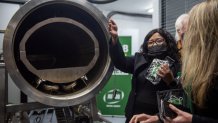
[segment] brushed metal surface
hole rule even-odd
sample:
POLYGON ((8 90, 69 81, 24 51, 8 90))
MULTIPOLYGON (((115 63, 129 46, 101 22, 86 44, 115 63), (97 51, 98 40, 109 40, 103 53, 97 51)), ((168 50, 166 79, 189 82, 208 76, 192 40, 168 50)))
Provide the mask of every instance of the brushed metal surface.
MULTIPOLYGON (((111 75, 113 68, 109 54, 108 41, 109 43, 109 33, 107 29, 107 20, 100 11, 85 0, 31 0, 21 7, 12 18, 8 25, 7 29, 4 36, 3 49, 6 67, 11 77, 17 86, 26 94, 33 99, 43 104, 55 106, 70 106, 80 104, 89 100, 95 96, 104 86, 111 75), (34 30, 34 27, 41 22, 51 21, 50 18, 54 19, 54 23, 62 20, 62 23, 70 23, 84 31, 85 34, 93 40, 85 41, 88 42, 93 41, 95 45, 94 57, 89 57, 89 55, 81 55, 82 59, 78 57, 81 61, 72 65, 67 62, 67 57, 58 64, 54 68, 52 65, 48 67, 50 62, 46 63, 46 65, 40 64, 38 68, 31 62, 30 58, 35 60, 37 65, 38 61, 43 61, 44 56, 46 58, 46 54, 42 54, 42 56, 36 51, 47 51, 42 49, 44 43, 40 43, 42 47, 34 45, 27 49, 24 49, 28 47, 32 40, 26 40, 25 36, 28 30, 34 30), (41 88, 41 85, 46 84, 50 86, 54 85, 61 87, 69 83, 70 85, 75 79, 76 83, 75 91, 67 92, 60 89, 58 92, 48 92, 41 88), (38 55, 29 57, 24 54, 35 53, 38 55), (88 57, 87 64, 83 61, 88 57), (86 80, 83 80, 85 75, 86 80)), ((85 35, 81 36, 79 35, 72 35, 72 39, 74 37, 81 37, 81 41, 72 41, 73 45, 78 45, 71 48, 77 48, 77 46, 85 46, 81 43, 85 35)), ((62 47, 64 51, 73 50, 66 45, 67 48, 62 47)), ((43 41, 48 46, 53 46, 51 42, 43 41)), ((81 49, 80 53, 82 54, 85 49, 81 49)), ((48 32, 41 36, 49 35, 49 32, 48 32)), ((77 60, 75 57, 68 60, 77 60)), ((47 61, 53 60, 51 57, 47 61)), ((46 27, 48 23, 44 23, 46 27)), ((37 38, 33 40, 37 42, 37 38)), ((77 55, 71 54, 76 57, 77 55)), ((53 33, 57 35, 59 33, 53 33)))

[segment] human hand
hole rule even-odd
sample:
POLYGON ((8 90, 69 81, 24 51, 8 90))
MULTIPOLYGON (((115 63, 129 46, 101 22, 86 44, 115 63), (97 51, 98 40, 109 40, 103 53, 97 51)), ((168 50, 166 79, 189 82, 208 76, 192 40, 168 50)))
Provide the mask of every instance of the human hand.
POLYGON ((159 121, 158 116, 154 115, 156 116, 153 116, 145 114, 137 114, 139 115, 134 115, 130 121, 129 123, 139 123, 137 122, 144 123, 157 123, 159 121))
POLYGON ((171 104, 169 106, 176 114, 177 112, 177 117, 173 118, 175 119, 168 118, 170 117, 165 118, 165 121, 163 122, 168 123, 192 123, 192 119, 193 115, 189 113, 183 111, 177 108, 171 104))
POLYGON ((118 31, 117 33, 118 28, 115 22, 111 19, 110 18, 108 25, 109 31, 112 37, 112 43, 115 44, 116 44, 117 39, 118 35, 118 31))
POLYGON ((174 77, 172 71, 170 69, 168 64, 165 64, 161 65, 161 66, 158 71, 157 74, 158 76, 162 78, 165 83, 166 81, 167 86, 168 85, 174 80, 174 77))

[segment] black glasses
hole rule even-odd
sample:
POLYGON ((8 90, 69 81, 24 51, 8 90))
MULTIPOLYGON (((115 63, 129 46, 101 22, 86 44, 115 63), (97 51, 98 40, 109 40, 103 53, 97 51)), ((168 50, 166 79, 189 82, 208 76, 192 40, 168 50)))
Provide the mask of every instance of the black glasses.
POLYGON ((148 41, 148 45, 154 45, 156 43, 157 44, 161 44, 166 40, 162 38, 158 38, 154 40, 153 39, 149 40, 148 41))

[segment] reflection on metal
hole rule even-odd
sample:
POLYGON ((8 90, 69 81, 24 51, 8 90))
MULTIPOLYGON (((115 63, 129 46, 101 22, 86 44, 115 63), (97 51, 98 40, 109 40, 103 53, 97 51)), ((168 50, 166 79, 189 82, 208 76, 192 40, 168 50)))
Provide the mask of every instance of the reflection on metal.
POLYGON ((58 92, 60 88, 58 87, 60 86, 54 85, 48 85, 44 84, 43 87, 43 89, 49 93, 50 94, 52 94, 52 92, 58 92))
POLYGON ((11 122, 9 118, 9 121, 7 122, 12 123, 30 123, 30 122, 27 112, 25 112, 19 111, 21 112, 16 112, 11 119, 11 122))
POLYGON ((151 14, 147 14, 135 13, 124 12, 118 11, 110 11, 112 12, 108 13, 107 17, 108 19, 117 14, 122 15, 130 16, 137 17, 148 18, 152 18, 152 15, 151 14))
POLYGON ((118 0, 86 0, 90 2, 90 3, 99 4, 104 4, 111 3, 116 1, 118 0))
POLYGON ((7 83, 6 83, 8 78, 7 77, 7 72, 5 70, 5 64, 0 62, 0 101, 1 99, 0 104, 0 121, 1 123, 5 121, 6 121, 6 114, 5 116, 6 109, 5 105, 8 103, 8 99, 7 96, 8 98, 7 91, 8 93, 7 83))
POLYGON ((41 83, 43 83, 44 80, 40 79, 39 78, 36 82, 37 86, 35 87, 38 88, 41 83))
POLYGON ((100 11, 91 4, 85 0, 31 0, 21 7, 12 18, 7 28, 4 38, 3 50, 6 67, 9 73, 17 86, 26 94, 33 99, 46 105, 59 106, 70 106, 79 104, 87 101, 94 97, 97 92, 104 86, 112 73, 113 67, 112 67, 108 49, 109 33, 107 29, 107 20, 100 11))
POLYGON ((29 0, 1 0, 0 3, 6 3, 19 4, 24 4, 29 0))
POLYGON ((98 113, 96 105, 96 100, 94 99, 92 99, 89 107, 86 105, 79 105, 74 107, 74 112, 78 115, 84 115, 90 117, 88 118, 92 118, 92 121, 98 121, 107 123, 111 123, 110 121, 106 119, 102 116, 99 114, 98 113))
POLYGON ((76 90, 73 88, 75 88, 77 84, 76 81, 74 82, 70 83, 72 84, 67 85, 63 85, 63 89, 68 92, 76 90))
POLYGON ((88 85, 86 81, 88 81, 88 79, 86 75, 85 75, 80 78, 84 83, 86 86, 88 85))
POLYGON ((0 30, 0 33, 5 33, 5 30, 0 30))
POLYGON ((15 113, 21 111, 28 111, 37 109, 46 108, 51 108, 51 106, 45 105, 38 102, 31 102, 27 103, 15 104, 8 104, 6 105, 6 109, 5 114, 8 113, 15 113))

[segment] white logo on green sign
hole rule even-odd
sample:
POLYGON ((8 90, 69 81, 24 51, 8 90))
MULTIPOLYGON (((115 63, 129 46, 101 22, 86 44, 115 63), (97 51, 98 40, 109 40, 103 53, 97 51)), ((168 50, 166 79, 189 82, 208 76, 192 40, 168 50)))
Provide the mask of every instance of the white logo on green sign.
POLYGON ((108 104, 116 104, 120 102, 120 101, 124 99, 124 92, 122 90, 118 89, 116 89, 116 94, 114 94, 114 88, 113 90, 109 90, 103 97, 104 102, 108 104))

